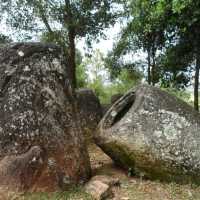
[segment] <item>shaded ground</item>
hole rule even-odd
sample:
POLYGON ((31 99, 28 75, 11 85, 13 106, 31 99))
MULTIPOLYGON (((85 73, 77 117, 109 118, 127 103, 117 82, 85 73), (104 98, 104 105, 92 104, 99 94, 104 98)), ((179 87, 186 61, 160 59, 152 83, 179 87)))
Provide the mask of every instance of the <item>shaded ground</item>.
MULTIPOLYGON (((111 159, 107 156, 95 145, 89 145, 89 152, 91 160, 91 163, 93 171, 93 175, 108 175, 114 177, 118 177, 120 180, 122 186, 113 188, 114 198, 113 196, 112 200, 200 200, 200 186, 198 187, 194 185, 180 185, 173 183, 161 183, 157 181, 142 180, 141 178, 132 177, 128 177, 128 173, 116 167, 113 163, 111 159)), ((61 192, 50 194, 40 194, 30 195, 28 194, 19 196, 15 196, 9 199, 16 200, 93 200, 90 196, 84 193, 83 188, 73 188, 66 192, 61 192)), ((0 200, 5 200, 3 199, 0 198, 0 200)))

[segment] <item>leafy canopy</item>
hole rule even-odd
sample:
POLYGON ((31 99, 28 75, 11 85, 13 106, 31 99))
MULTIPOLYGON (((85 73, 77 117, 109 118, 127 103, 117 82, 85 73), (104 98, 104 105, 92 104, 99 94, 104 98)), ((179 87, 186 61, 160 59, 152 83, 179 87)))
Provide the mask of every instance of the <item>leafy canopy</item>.
POLYGON ((45 31, 46 34, 50 39, 63 44, 64 43, 68 42, 67 35, 69 30, 73 30, 73 34, 78 38, 83 37, 87 37, 87 38, 99 36, 103 34, 103 30, 108 27, 114 23, 117 17, 119 17, 120 10, 118 4, 120 0, 58 0, 18 0, 14 1, 10 0, 3 0, 2 4, 4 9, 10 15, 7 15, 7 23, 17 30, 24 30, 25 32, 20 33, 29 33, 38 32, 45 31))

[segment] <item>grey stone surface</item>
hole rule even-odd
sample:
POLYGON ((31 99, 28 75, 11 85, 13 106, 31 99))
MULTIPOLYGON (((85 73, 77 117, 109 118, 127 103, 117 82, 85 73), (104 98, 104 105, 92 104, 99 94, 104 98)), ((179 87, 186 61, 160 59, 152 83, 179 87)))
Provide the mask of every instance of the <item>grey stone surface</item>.
MULTIPOLYGON (((66 82, 67 77, 64 59, 62 52, 59 47, 51 44, 33 43, 18 43, 0 47, 0 141, 0 163, 6 157, 19 156, 28 152, 34 146, 38 146, 41 150, 45 152, 46 166, 33 184, 35 188, 53 190, 59 187, 65 188, 65 184, 76 183, 86 181, 90 174, 90 166, 88 153, 86 149, 82 131, 79 124, 79 116, 74 102, 74 98, 71 94, 66 82)), ((0 179, 7 173, 6 170, 0 172, 0 179)), ((7 167, 8 170, 13 167, 7 167)), ((23 185, 18 187, 23 188, 23 185)))
MULTIPOLYGON (((1 160, 0 165, 1 187, 2 188, 17 188, 18 191, 23 191, 28 189, 36 182, 38 178, 41 174, 43 170, 46 166, 46 162, 47 162, 45 153, 43 152, 41 148, 37 146, 33 146, 29 151, 25 153, 20 155, 6 156, 1 160)), ((0 194, 1 196, 1 191, 0 194)))
POLYGON ((83 129, 85 135, 87 139, 92 139, 94 134, 96 133, 96 128, 102 117, 102 108, 100 102, 98 98, 93 91, 93 90, 85 88, 82 88, 78 90, 77 89, 76 94, 78 102, 79 109, 80 111, 81 125, 83 129))
POLYGON ((114 104, 110 110, 106 113, 99 126, 99 130, 96 136, 96 144, 100 146, 104 152, 108 154, 117 164, 138 175, 167 181, 176 181, 184 183, 195 182, 199 184, 200 180, 200 114, 187 104, 173 96, 157 88, 146 85, 142 85, 130 91, 114 104))

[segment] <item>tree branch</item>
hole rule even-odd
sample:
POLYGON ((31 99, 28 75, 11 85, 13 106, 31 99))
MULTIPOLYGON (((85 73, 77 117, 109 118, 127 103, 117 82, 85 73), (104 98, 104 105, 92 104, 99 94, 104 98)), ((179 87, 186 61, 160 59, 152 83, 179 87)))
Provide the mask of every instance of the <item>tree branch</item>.
POLYGON ((53 31, 48 21, 46 15, 45 17, 45 12, 43 8, 42 9, 42 5, 38 4, 37 6, 39 11, 39 16, 40 14, 41 19, 46 27, 49 33, 53 34, 53 31))
POLYGON ((53 31, 51 28, 50 24, 49 24, 47 19, 43 12, 40 12, 41 18, 46 27, 50 34, 51 33, 52 35, 53 31))

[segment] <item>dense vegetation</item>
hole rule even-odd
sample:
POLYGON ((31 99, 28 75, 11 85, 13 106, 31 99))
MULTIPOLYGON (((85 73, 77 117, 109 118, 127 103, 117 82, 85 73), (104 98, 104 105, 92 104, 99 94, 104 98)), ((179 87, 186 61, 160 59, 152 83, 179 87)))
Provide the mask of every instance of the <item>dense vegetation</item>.
POLYGON ((12 41, 19 41, 38 40, 50 42, 54 42, 62 46, 65 52, 68 65, 68 74, 73 88, 80 87, 88 87, 93 88, 103 103, 108 103, 111 95, 117 93, 124 93, 130 88, 141 82, 145 82, 149 84, 159 86, 193 104, 195 109, 199 111, 199 90, 200 50, 200 0, 194 0, 102 0, 95 1, 85 0, 37 0, 33 1, 29 0, 1 0, 0 9, 1 13, 0 17, 1 23, 8 26, 11 33, 0 32, 0 43, 6 43, 12 41), (80 51, 77 47, 78 40, 85 39, 87 47, 92 48, 93 40, 98 41, 101 37, 105 38, 106 34, 105 30, 112 27, 116 23, 122 23, 120 35, 116 40, 112 50, 107 55, 103 55, 99 50, 95 50, 90 56, 86 55, 81 55, 80 51), (143 55, 139 61, 133 58, 136 55, 143 55), (190 96, 195 96, 191 100, 190 96))

